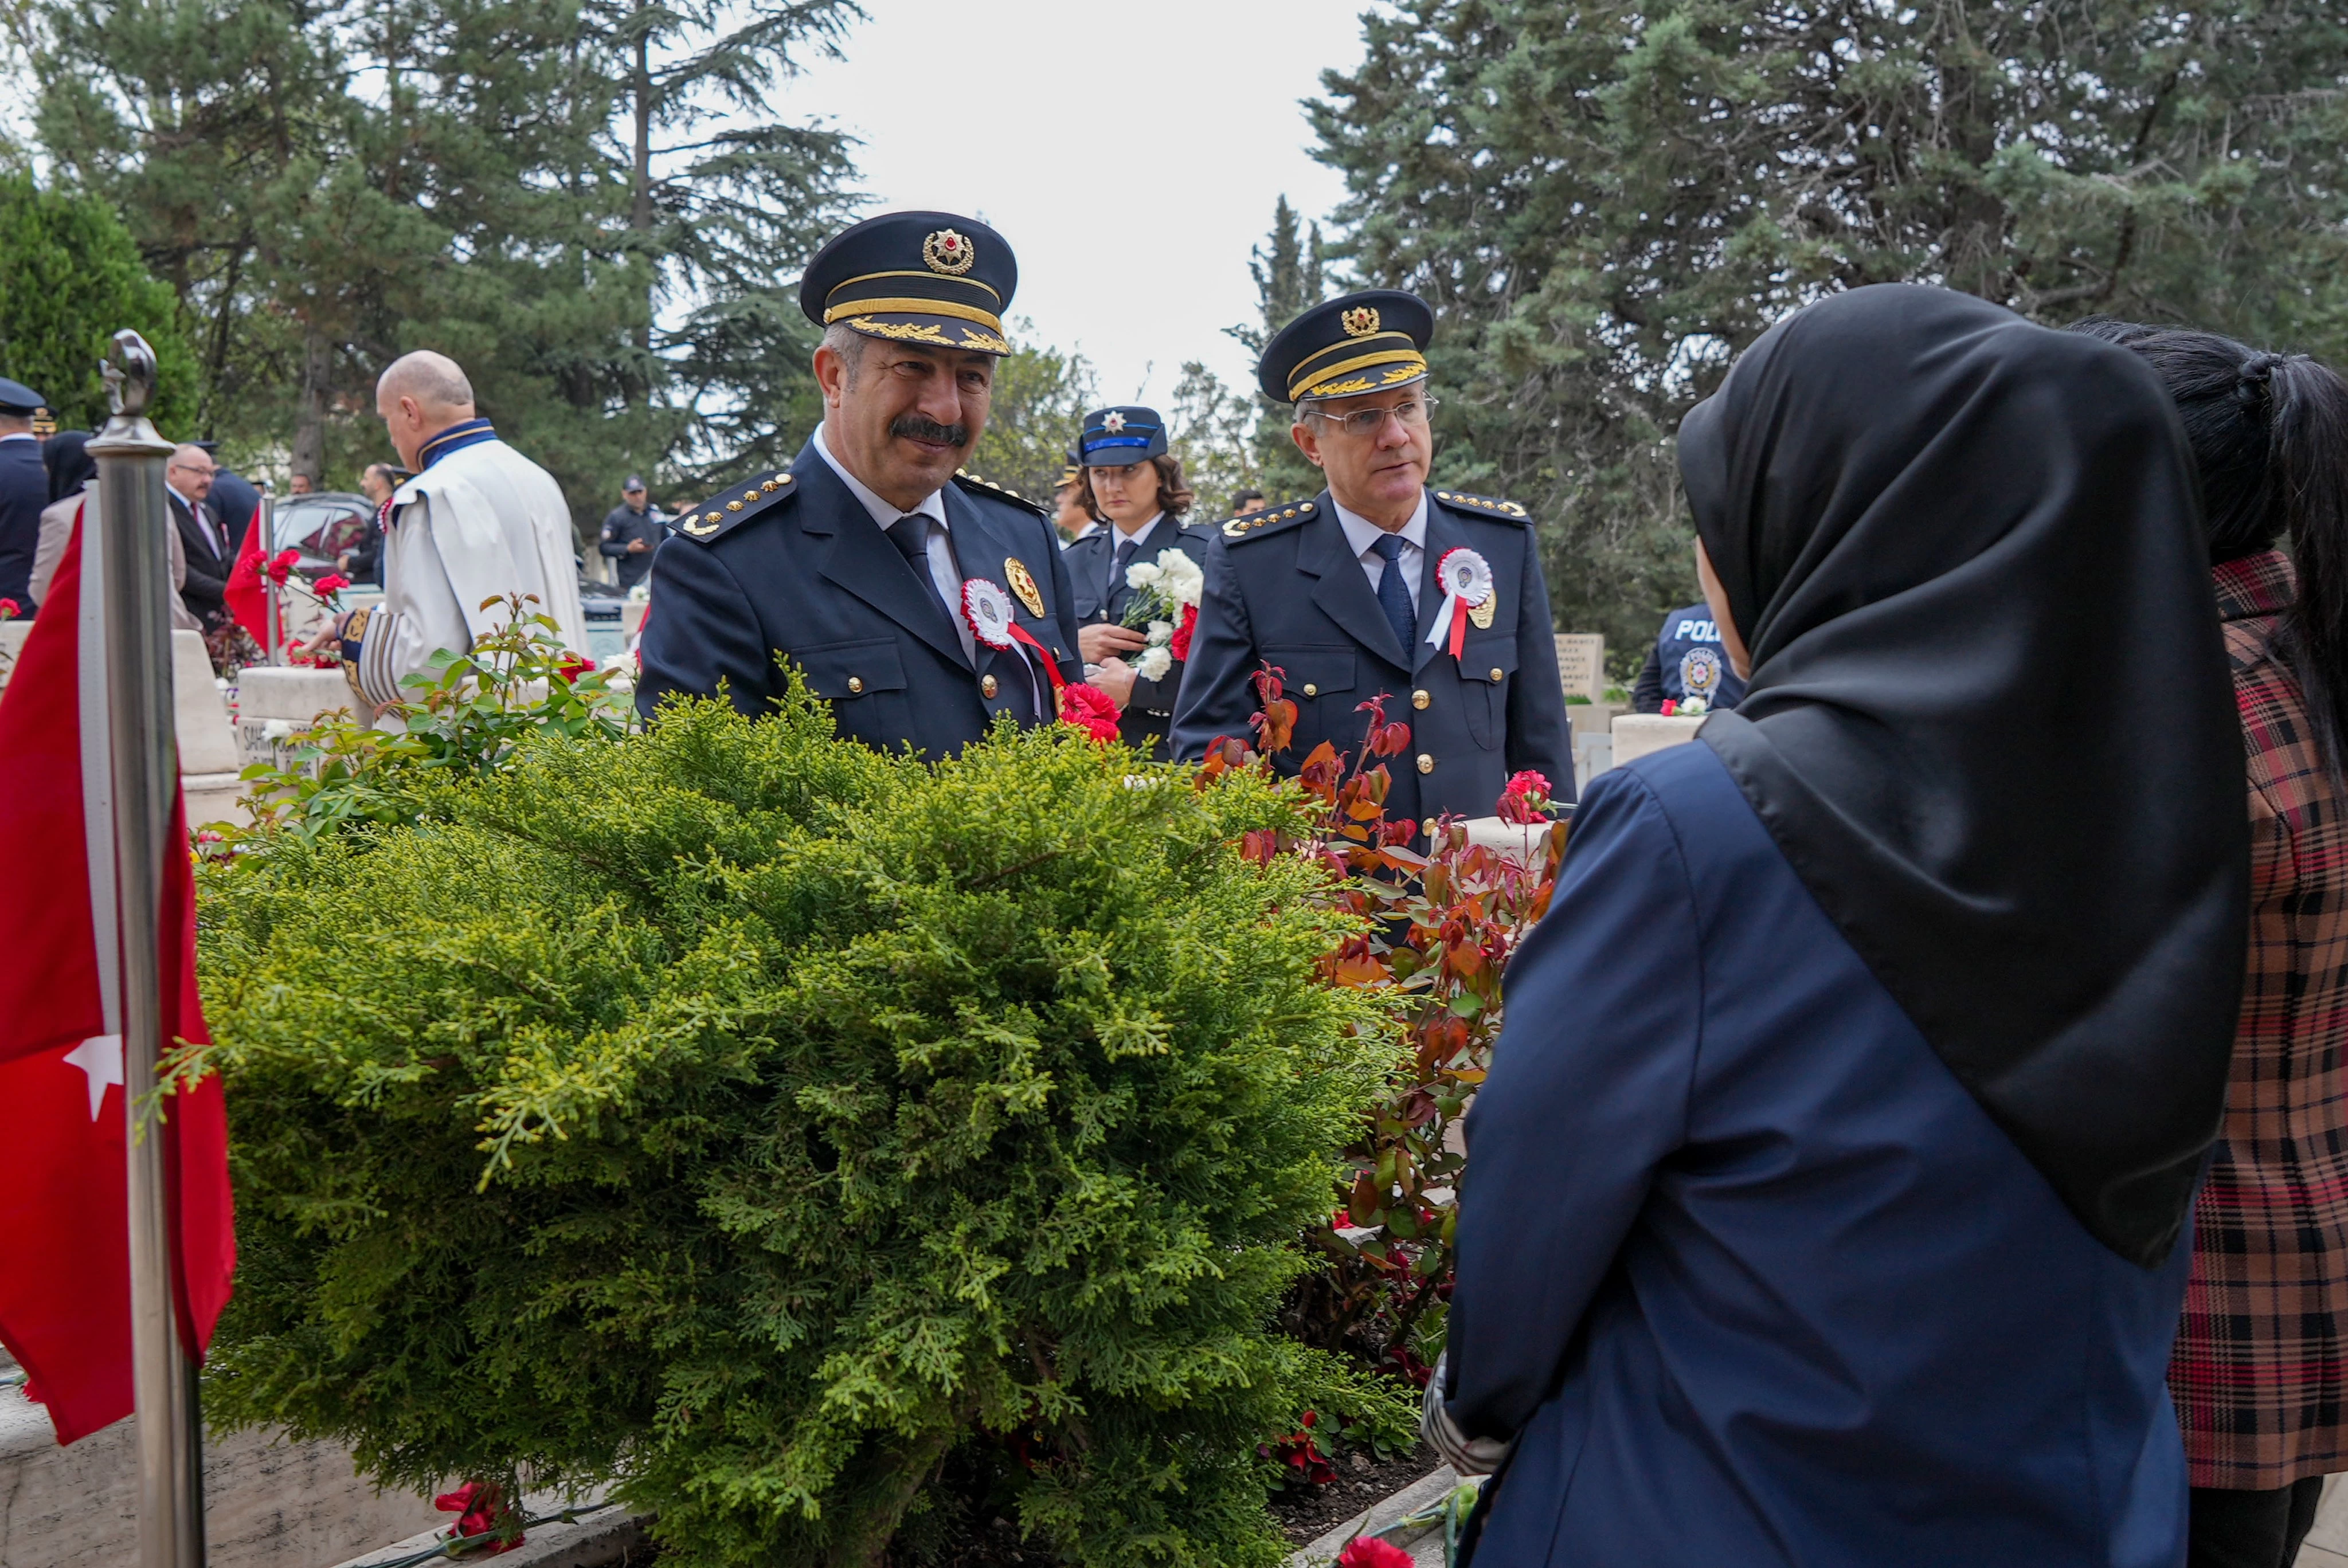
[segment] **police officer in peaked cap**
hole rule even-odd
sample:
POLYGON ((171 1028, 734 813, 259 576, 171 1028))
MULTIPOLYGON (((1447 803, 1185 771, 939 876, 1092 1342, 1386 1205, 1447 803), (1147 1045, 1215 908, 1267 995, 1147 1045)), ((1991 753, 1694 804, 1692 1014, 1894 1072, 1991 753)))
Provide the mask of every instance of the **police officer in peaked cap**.
POLYGON ((1434 323, 1426 303, 1405 291, 1365 291, 1313 306, 1288 324, 1267 344, 1258 368, 1265 395, 1293 405, 1292 440, 1327 480, 1320 494, 1231 518, 1212 530, 1203 602, 1172 727, 1175 757, 1198 760, 1219 737, 1252 740, 1249 720, 1260 704, 1251 678, 1264 662, 1284 671, 1285 695, 1299 708, 1292 747, 1274 764, 1292 774, 1323 740, 1358 760, 1366 720, 1356 705, 1384 692, 1387 718, 1411 726, 1408 748, 1387 761, 1389 820, 1491 816, 1510 775, 1529 768, 1548 778, 1553 800, 1573 799, 1570 745, 1545 586, 1530 518, 1516 502, 1429 487, 1431 398, 1425 352, 1434 323))
POLYGON ((736 485, 683 513, 654 557, 637 703, 649 717, 670 692, 726 696, 740 712, 757 716, 787 691, 786 658, 829 704, 840 736, 933 758, 956 753, 1005 713, 1023 726, 1056 721, 1055 682, 1082 679, 1069 578, 1044 509, 960 470, 983 429, 1017 272, 1011 248, 990 227, 953 214, 913 210, 872 217, 835 236, 810 262, 800 289, 801 310, 825 332, 813 361, 825 417, 790 467, 736 485))
POLYGON ((39 537, 41 511, 50 503, 47 470, 35 429, 36 418, 46 411, 40 395, 23 384, 0 377, 0 598, 15 600, 21 613, 29 617, 36 608, 30 589, 30 579, 39 537))
POLYGON ((1143 620, 1149 603, 1138 606, 1128 575, 1136 563, 1155 568, 1167 550, 1178 551, 1203 569, 1210 530, 1185 523, 1195 496, 1185 480, 1179 458, 1169 450, 1165 422, 1154 408, 1128 405, 1094 410, 1085 415, 1079 444, 1078 480, 1086 508, 1108 518, 1108 525, 1072 541, 1064 552, 1071 578, 1082 654, 1095 683, 1121 703, 1120 737, 1159 761, 1167 757, 1167 733, 1186 668, 1171 641, 1151 644, 1150 619, 1178 631, 1181 616, 1166 595, 1155 596, 1162 615, 1143 620))

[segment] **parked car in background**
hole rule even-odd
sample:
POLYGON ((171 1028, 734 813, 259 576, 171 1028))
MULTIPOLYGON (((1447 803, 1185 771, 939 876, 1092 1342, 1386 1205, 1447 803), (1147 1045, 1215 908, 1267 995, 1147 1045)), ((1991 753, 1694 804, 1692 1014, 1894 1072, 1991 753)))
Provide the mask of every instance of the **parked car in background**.
POLYGON ((294 569, 313 579, 339 569, 336 563, 342 553, 363 548, 377 508, 362 495, 336 492, 317 492, 277 500, 273 522, 273 553, 291 548, 300 552, 294 569))

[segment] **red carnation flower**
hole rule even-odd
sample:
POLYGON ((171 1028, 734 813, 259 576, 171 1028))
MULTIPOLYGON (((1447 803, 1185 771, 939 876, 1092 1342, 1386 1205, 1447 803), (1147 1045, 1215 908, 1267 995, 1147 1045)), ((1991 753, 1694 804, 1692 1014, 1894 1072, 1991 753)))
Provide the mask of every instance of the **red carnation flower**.
POLYGON ((1533 770, 1524 770, 1509 778, 1497 806, 1497 813, 1504 821, 1522 825, 1537 824, 1545 820, 1550 801, 1550 783, 1544 775, 1533 770))
POLYGON ((298 549, 287 548, 272 557, 264 569, 271 581, 281 586, 285 583, 299 558, 298 549))
POLYGON ((1665 699, 1662 703, 1659 713, 1663 716, 1673 716, 1675 712, 1678 705, 1676 700, 1665 699))
POLYGON ((0 598, 0 620, 12 619, 21 614, 21 605, 12 598, 0 598))
POLYGON ((1061 721, 1084 730, 1096 741, 1106 743, 1117 740, 1121 709, 1107 693, 1089 684, 1072 684, 1063 689, 1060 713, 1061 721))
MULTIPOLYGON (((437 1496, 434 1500, 435 1510, 459 1514, 453 1530, 458 1538, 485 1535, 496 1530, 501 1515, 508 1511, 499 1488, 491 1482, 468 1481, 454 1492, 437 1496)), ((470 1550, 468 1554, 492 1555, 513 1550, 523 1543, 523 1537, 518 1534, 511 1542, 489 1542, 470 1550)))
POLYGON ((1383 1539, 1365 1535, 1354 1537, 1336 1559, 1335 1568, 1413 1568, 1414 1560, 1410 1553, 1383 1539))
POLYGON ((329 573, 317 579, 313 586, 315 592, 322 596, 330 596, 350 586, 350 579, 339 573, 329 573))
POLYGON ((1171 637, 1169 646, 1170 656, 1177 661, 1187 661, 1198 617, 1198 606, 1185 604, 1179 622, 1171 637))

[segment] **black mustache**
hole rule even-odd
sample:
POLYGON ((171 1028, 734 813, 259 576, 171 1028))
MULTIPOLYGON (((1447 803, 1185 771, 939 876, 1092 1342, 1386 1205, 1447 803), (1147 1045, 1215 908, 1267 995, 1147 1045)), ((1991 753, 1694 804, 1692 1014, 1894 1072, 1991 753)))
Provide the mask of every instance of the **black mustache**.
POLYGON ((966 424, 942 425, 922 415, 909 414, 897 417, 891 425, 891 434, 894 436, 937 442, 958 448, 969 445, 970 429, 966 424))

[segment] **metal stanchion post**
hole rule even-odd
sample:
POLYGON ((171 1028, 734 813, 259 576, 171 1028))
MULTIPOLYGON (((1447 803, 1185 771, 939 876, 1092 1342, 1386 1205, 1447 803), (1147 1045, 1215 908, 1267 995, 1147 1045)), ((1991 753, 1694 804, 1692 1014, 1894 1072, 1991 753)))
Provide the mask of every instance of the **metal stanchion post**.
POLYGON ((261 567, 266 610, 266 643, 264 662, 273 666, 282 663, 283 624, 278 585, 268 569, 274 551, 273 534, 273 497, 265 489, 261 496, 259 518, 261 567))
POLYGON ((159 954, 162 856, 188 850, 168 842, 176 768, 164 466, 173 448, 144 417, 156 375, 153 352, 139 333, 116 333, 104 369, 114 415, 88 449, 99 468, 99 550, 106 619, 104 641, 118 875, 125 1107, 129 1122, 128 1182, 134 1393, 138 1418, 139 1568, 203 1568, 200 1425, 192 1374, 173 1322, 168 1173, 160 1132, 138 1124, 152 1098, 162 1040, 159 954))

